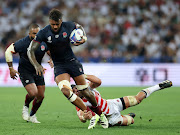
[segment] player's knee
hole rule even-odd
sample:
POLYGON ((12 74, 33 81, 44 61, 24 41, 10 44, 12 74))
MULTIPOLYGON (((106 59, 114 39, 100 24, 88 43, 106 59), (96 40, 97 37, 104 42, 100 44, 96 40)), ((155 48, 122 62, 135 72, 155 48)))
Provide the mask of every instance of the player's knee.
POLYGON ((29 93, 30 97, 37 97, 38 93, 38 91, 30 91, 29 93))
POLYGON ((43 95, 39 95, 38 94, 37 99, 42 101, 44 98, 44 93, 43 95))
POLYGON ((77 95, 72 92, 71 86, 69 82, 70 81, 65 80, 61 80, 63 81, 59 82, 58 86, 62 92, 68 99, 70 102, 74 102, 76 100, 77 96, 77 95))
POLYGON ((137 96, 127 96, 129 103, 130 106, 134 106, 140 103, 140 101, 135 97, 137 96))
POLYGON ((67 80, 63 80, 59 82, 58 85, 59 89, 62 91, 64 88, 67 89, 71 90, 71 85, 69 81, 67 80))

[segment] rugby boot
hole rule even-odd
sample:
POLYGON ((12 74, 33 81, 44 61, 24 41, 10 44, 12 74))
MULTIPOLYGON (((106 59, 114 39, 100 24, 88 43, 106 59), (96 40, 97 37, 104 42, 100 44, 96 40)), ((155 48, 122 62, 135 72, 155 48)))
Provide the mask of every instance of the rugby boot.
POLYGON ((162 89, 167 88, 172 86, 172 81, 167 80, 165 81, 164 81, 160 83, 159 84, 160 89, 162 89))
POLYGON ((106 116, 102 113, 100 116, 99 122, 103 128, 108 128, 109 126, 108 120, 107 120, 106 116))
POLYGON ((95 128, 96 125, 100 118, 99 115, 95 114, 96 115, 92 117, 90 121, 90 123, 88 127, 88 129, 92 129, 95 128))
POLYGON ((22 116, 23 120, 27 121, 29 117, 28 109, 30 109, 26 106, 23 106, 22 112, 22 116))

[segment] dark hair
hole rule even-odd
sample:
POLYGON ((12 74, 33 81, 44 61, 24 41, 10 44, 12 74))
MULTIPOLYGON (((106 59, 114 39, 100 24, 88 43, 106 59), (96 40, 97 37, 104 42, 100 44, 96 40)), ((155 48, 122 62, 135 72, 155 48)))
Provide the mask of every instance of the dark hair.
POLYGON ((72 84, 71 86, 72 90, 76 85, 72 84))
POLYGON ((60 10, 56 9, 52 9, 49 14, 49 19, 53 20, 57 22, 60 20, 58 19, 62 19, 62 12, 61 14, 60 10))
POLYGON ((29 31, 33 28, 39 28, 39 27, 36 23, 32 23, 29 27, 29 31))

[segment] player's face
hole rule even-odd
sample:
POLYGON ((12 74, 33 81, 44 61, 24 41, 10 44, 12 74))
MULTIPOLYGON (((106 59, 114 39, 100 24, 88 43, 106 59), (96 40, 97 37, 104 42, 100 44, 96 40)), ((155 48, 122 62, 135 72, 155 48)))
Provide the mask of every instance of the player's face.
POLYGON ((52 30, 55 32, 58 32, 62 23, 62 20, 60 18, 58 22, 55 21, 50 19, 49 22, 50 25, 52 30))
POLYGON ((35 38, 36 34, 39 32, 40 28, 39 27, 37 28, 32 28, 29 33, 29 38, 30 36, 31 40, 35 38))

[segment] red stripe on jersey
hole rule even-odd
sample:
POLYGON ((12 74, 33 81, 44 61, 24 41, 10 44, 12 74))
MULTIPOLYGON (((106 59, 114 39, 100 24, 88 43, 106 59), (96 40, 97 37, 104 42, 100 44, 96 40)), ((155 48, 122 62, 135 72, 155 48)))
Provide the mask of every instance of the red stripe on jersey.
POLYGON ((106 114, 110 113, 109 112, 109 108, 108 106, 108 110, 106 114))
POLYGON ((101 97, 100 108, 102 108, 103 103, 103 99, 101 97))
POLYGON ((106 110, 107 106, 107 102, 106 100, 105 106, 103 110, 103 112, 106 110))
POLYGON ((98 95, 99 96, 95 91, 95 97, 98 104, 99 99, 98 95))

